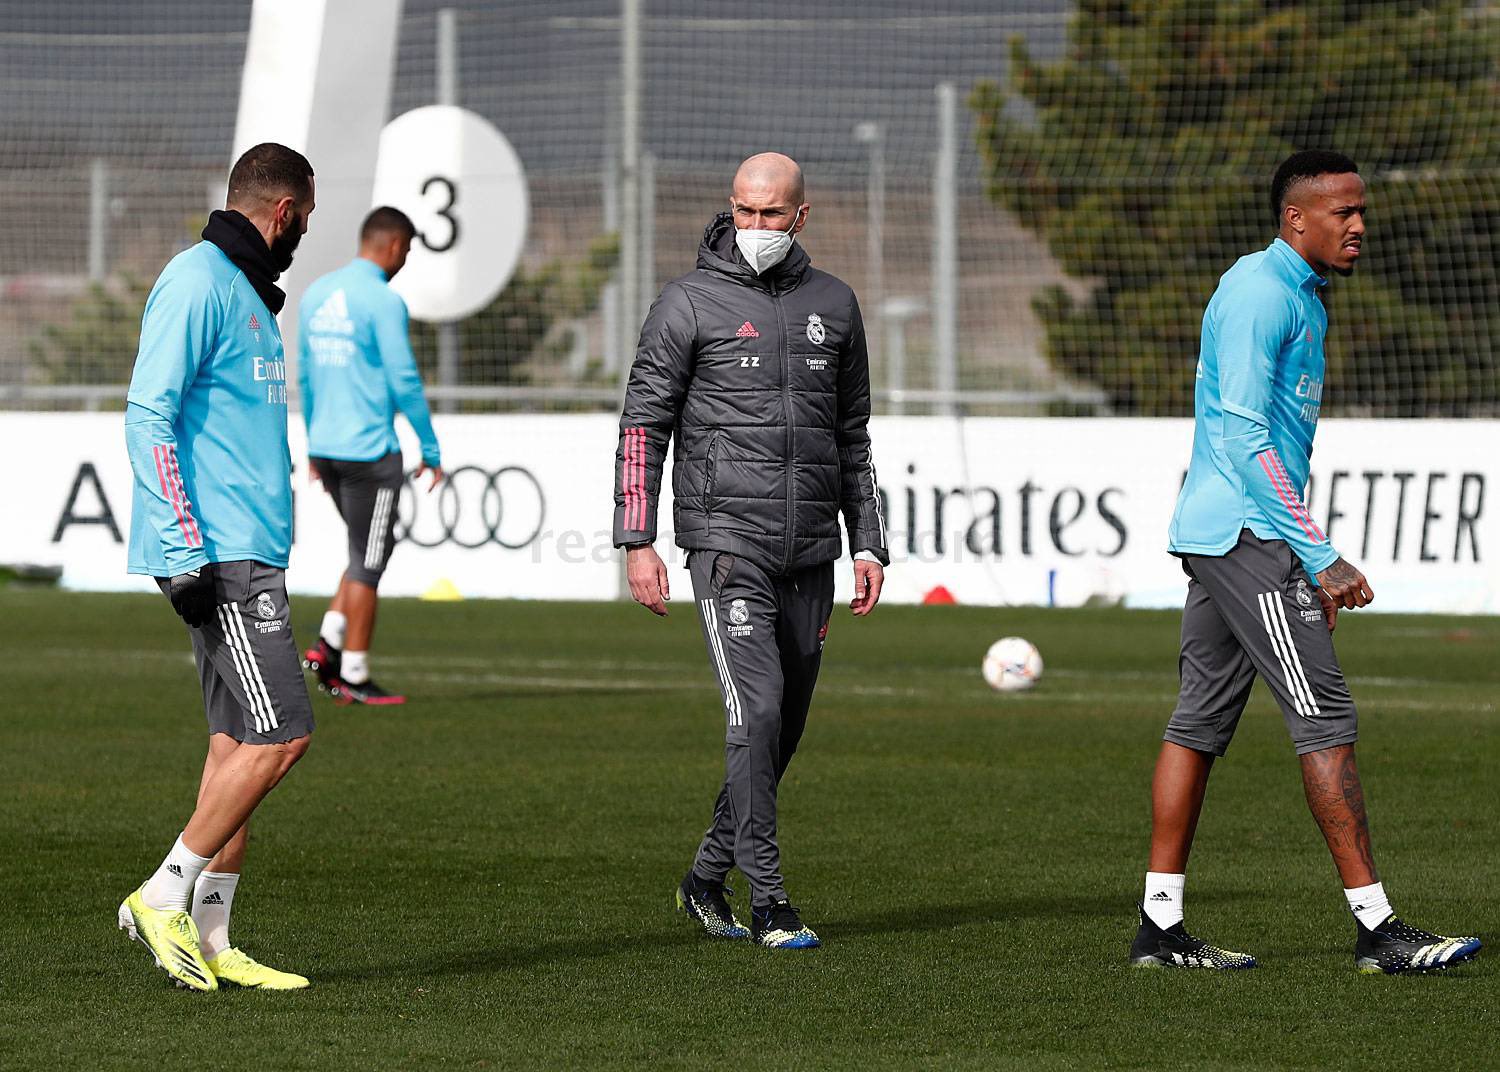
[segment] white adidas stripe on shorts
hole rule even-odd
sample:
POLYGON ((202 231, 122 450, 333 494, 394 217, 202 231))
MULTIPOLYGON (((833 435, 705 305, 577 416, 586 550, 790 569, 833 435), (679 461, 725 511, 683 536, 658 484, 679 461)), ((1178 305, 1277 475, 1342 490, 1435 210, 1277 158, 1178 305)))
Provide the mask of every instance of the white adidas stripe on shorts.
POLYGON ((237 605, 229 603, 220 605, 218 609, 220 623, 240 681, 248 701, 257 732, 265 734, 278 727, 274 706, 256 660, 237 605))
POLYGON ((1257 599, 1266 633, 1283 672, 1285 687, 1292 698, 1297 711, 1304 718, 1313 718, 1321 715, 1315 696, 1305 673, 1290 630, 1280 592, 1272 591, 1258 594, 1257 599))
POLYGON ((378 569, 382 564, 385 552, 386 534, 390 519, 390 511, 395 499, 395 488, 381 488, 377 490, 367 542, 364 566, 368 569, 378 569))

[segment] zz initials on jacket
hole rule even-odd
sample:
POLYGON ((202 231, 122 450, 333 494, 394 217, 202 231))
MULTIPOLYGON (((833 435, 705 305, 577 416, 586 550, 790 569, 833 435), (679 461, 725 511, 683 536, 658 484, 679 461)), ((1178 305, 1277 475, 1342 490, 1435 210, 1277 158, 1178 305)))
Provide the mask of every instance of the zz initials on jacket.
POLYGON ((760 366, 760 355, 742 355, 740 358, 740 367, 745 368, 756 367, 760 366))

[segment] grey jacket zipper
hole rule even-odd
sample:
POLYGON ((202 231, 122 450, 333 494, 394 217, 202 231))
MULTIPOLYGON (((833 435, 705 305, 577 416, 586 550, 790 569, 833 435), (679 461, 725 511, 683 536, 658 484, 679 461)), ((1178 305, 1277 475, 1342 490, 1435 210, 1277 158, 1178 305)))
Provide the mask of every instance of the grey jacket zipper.
POLYGON ((790 380, 789 335, 780 288, 773 282, 771 286, 771 294, 778 318, 781 390, 785 423, 785 471, 786 525, 784 537, 783 572, 790 570, 794 545, 794 482, 795 460, 793 455, 794 443, 794 420, 793 407, 790 400, 790 380))

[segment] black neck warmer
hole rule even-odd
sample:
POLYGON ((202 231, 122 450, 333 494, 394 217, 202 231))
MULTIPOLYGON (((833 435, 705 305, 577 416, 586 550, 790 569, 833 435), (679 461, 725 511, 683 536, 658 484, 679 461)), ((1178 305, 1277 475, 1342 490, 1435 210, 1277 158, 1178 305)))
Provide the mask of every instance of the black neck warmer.
POLYGON ((212 212, 200 237, 216 246, 242 271, 272 314, 279 314, 285 304, 286 294, 274 284, 280 274, 274 264, 267 244, 258 229, 242 214, 234 210, 217 210, 212 212))

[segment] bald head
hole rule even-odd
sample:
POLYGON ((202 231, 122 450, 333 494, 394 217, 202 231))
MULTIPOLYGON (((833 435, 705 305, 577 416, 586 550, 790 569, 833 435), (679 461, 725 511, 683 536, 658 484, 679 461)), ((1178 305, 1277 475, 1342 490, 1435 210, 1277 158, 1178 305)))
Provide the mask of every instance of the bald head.
POLYGON ((799 231, 806 221, 805 187, 801 168, 793 159, 780 153, 766 152, 749 157, 738 168, 733 181, 731 203, 735 224, 737 228, 770 229, 799 231))
POLYGON ((802 203, 804 196, 804 182, 801 168, 793 159, 780 153, 767 152, 751 156, 742 163, 736 173, 733 184, 734 195, 769 194, 796 204, 802 203))

